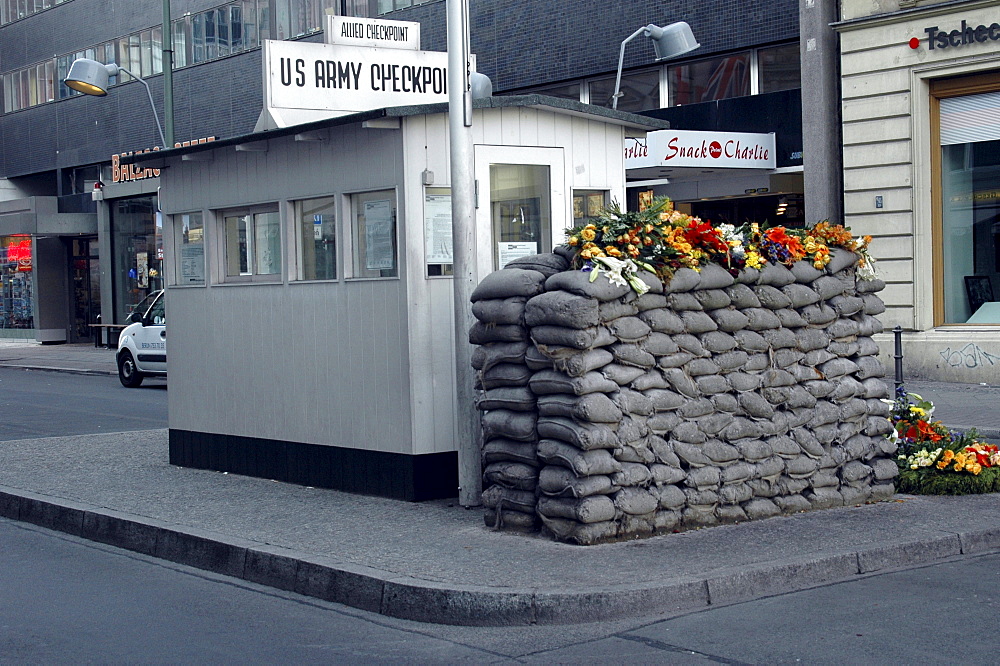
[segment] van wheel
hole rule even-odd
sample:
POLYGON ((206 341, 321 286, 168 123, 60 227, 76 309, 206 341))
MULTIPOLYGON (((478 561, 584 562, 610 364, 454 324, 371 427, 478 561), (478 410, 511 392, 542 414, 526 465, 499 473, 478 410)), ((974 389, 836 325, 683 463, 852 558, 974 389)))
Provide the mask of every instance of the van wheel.
POLYGON ((144 377, 142 373, 138 371, 134 360, 131 354, 128 350, 123 350, 118 359, 118 372, 120 381, 123 386, 130 388, 138 387, 142 384, 144 377))

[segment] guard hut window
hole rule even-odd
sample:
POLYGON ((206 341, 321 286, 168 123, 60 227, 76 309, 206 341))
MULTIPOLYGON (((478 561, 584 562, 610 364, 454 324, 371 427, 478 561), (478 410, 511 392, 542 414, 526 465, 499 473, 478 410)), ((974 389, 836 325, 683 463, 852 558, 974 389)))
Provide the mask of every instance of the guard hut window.
POLYGON ((389 189, 370 192, 352 194, 350 198, 352 219, 353 247, 352 278, 375 278, 398 277, 397 212, 395 190, 389 189))
POLYGON ((451 187, 426 187, 424 194, 424 222, 425 256, 428 277, 453 276, 452 211, 451 187))
POLYGON ((176 258, 176 285, 205 285, 205 235, 203 215, 199 212, 174 215, 176 258))
POLYGON ((245 281, 277 281, 281 272, 281 245, 280 216, 276 210, 258 210, 254 211, 228 211, 224 214, 225 262, 225 280, 230 282, 245 281))
POLYGON ((297 221, 298 263, 297 280, 333 280, 337 278, 336 197, 324 197, 299 201, 295 203, 295 217, 297 221))

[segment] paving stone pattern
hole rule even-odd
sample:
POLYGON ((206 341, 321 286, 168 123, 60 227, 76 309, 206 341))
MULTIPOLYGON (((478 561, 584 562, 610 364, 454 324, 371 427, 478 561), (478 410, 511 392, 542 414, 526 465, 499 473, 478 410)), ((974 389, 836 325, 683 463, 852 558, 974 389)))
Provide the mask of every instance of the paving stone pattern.
POLYGON ((471 296, 476 323, 470 332, 481 409, 486 523, 506 530, 540 530, 564 542, 590 544, 884 499, 894 494, 895 447, 883 436, 891 430, 888 405, 880 400, 890 395, 872 335, 881 331, 883 281, 857 279, 854 253, 835 249, 829 267, 819 271, 806 262, 745 270, 735 278, 719 266, 679 270, 665 286, 651 273, 640 276, 651 288, 644 296, 578 270, 569 270, 569 251, 523 258, 486 277, 471 296))

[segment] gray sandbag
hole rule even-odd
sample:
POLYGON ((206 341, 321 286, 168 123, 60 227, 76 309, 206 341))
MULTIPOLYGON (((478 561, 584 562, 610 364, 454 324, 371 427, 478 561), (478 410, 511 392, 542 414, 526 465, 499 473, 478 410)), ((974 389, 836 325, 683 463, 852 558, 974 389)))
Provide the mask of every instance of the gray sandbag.
POLYGON ((747 308, 741 311, 748 319, 747 330, 760 331, 771 329, 776 329, 781 327, 781 323, 777 316, 771 311, 764 308, 747 308))
POLYGON ((883 324, 876 318, 866 314, 861 315, 856 315, 855 318, 859 325, 858 336, 870 336, 883 332, 883 324))
POLYGON ((771 387, 769 388, 763 388, 760 393, 767 401, 773 405, 779 405, 784 406, 791 394, 791 387, 771 387))
POLYGON ((791 373, 781 369, 772 368, 763 372, 762 377, 763 387, 768 388, 796 386, 798 382, 791 373))
POLYGON ((642 300, 647 296, 665 299, 662 295, 645 294, 634 301, 628 302, 620 300, 605 302, 598 302, 598 311, 599 321, 605 322, 626 316, 634 316, 638 315, 640 311, 639 304, 647 301, 642 300))
POLYGON ((536 396, 525 386, 520 387, 500 387, 486 390, 477 402, 477 408, 482 411, 504 409, 521 412, 532 411, 536 410, 536 396))
POLYGON ((792 264, 790 270, 794 277, 797 283, 807 285, 824 275, 823 271, 814 267, 809 261, 799 261, 792 264))
POLYGON ((812 427, 839 422, 841 417, 841 412, 839 406, 827 400, 817 400, 816 406, 810 410, 811 414, 809 422, 812 427))
MULTIPOLYGON (((813 349, 807 352, 802 362, 803 364, 814 368, 819 365, 836 357, 836 355, 830 353, 824 348, 813 349)), ((810 376, 811 380, 822 376, 821 375, 817 375, 816 377, 810 376)), ((809 329, 811 331, 818 330, 820 329, 809 329)))
POLYGON ((481 382, 483 389, 488 390, 503 387, 525 387, 534 374, 527 366, 513 363, 502 363, 492 367, 481 374, 481 382))
POLYGON ((659 497, 648 489, 635 487, 623 488, 614 494, 614 503, 616 508, 626 514, 633 515, 644 515, 652 513, 656 510, 659 504, 659 497))
MULTIPOLYGON (((682 482, 686 477, 685 471, 679 468, 659 463, 652 463, 649 467, 653 482, 658 487, 675 487, 672 485, 682 482)), ((665 508, 677 508, 675 507, 662 507, 665 508)))
POLYGON ((609 345, 616 340, 605 327, 599 326, 582 329, 574 329, 557 326, 542 325, 530 328, 530 339, 541 348, 542 346, 555 345, 583 350, 609 345))
POLYGON ((537 437, 535 428, 537 418, 534 412, 517 412, 509 410, 493 410, 482 414, 480 420, 485 440, 499 437, 511 439, 518 441, 534 441, 537 437))
POLYGON ((636 315, 640 312, 668 307, 668 300, 666 296, 661 293, 655 293, 647 292, 636 299, 633 306, 634 312, 623 313, 616 316, 607 316, 602 308, 601 314, 605 321, 622 316, 636 315))
POLYGON ((755 477, 763 479, 772 479, 776 480, 785 471, 785 458, 776 455, 754 463, 755 473, 755 477))
POLYGON ((665 291, 665 287, 660 277, 657 275, 646 270, 642 269, 636 273, 636 277, 649 288, 648 294, 657 295, 662 295, 665 291))
POLYGON ((719 265, 714 263, 710 263, 700 268, 698 288, 702 290, 713 289, 723 289, 734 284, 735 279, 726 269, 719 265))
POLYGON ((881 378, 869 378, 861 382, 864 389, 863 397, 873 399, 877 399, 888 398, 890 393, 888 385, 881 378))
POLYGON ((724 376, 732 389, 733 390, 740 393, 758 390, 762 385, 762 379, 760 375, 741 372, 732 372, 724 376))
POLYGON ((678 458, 692 468, 697 468, 710 466, 713 463, 698 445, 674 439, 670 441, 671 448, 678 458))
POLYGON ((686 333, 695 335, 717 330, 718 326, 712 318, 704 312, 696 311, 685 311, 680 314, 681 318, 684 323, 686 333))
POLYGON ((584 329, 596 326, 600 323, 598 301, 593 299, 561 291, 551 291, 537 295, 528 300, 524 308, 524 322, 531 327, 546 325, 564 327, 574 329, 584 329))
POLYGON ((525 327, 518 325, 501 325, 485 324, 478 320, 471 328, 469 332, 469 343, 476 345, 484 345, 489 343, 522 342, 528 340, 528 333, 525 327))
POLYGON ((538 520, 534 512, 530 513, 526 513, 521 511, 504 509, 496 510, 488 510, 484 512, 484 521, 486 526, 500 530, 530 533, 536 531, 538 520))
POLYGON ((535 442, 517 441, 501 437, 488 440, 483 446, 482 458, 485 463, 501 462, 506 461, 522 463, 534 467, 540 466, 537 456, 537 446, 535 442))
POLYGON ((482 280, 473 292, 470 299, 473 303, 481 300, 504 299, 512 297, 529 297, 537 295, 543 291, 543 285, 546 279, 545 275, 535 270, 506 269, 491 273, 482 280))
POLYGON ((756 295, 762 307, 772 310, 776 310, 784 308, 789 308, 792 304, 791 298, 781 290, 768 284, 762 284, 753 288, 756 295))
POLYGON ((862 356, 855 361, 858 368, 857 375, 858 379, 880 378, 886 375, 886 370, 880 361, 875 356, 862 356))
POLYGON ((830 323, 836 320, 838 316, 835 310, 824 303, 819 303, 803 307, 799 311, 801 315, 810 325, 817 326, 822 326, 830 323))
POLYGON ((668 411, 677 409, 687 402, 688 399, 673 391, 656 389, 644 392, 646 396, 651 399, 655 411, 668 411))
POLYGON ((538 413, 543 416, 557 416, 569 418, 584 422, 601 423, 618 423, 623 417, 622 411, 606 393, 590 393, 581 396, 562 394, 550 394, 539 396, 537 400, 538 413))
POLYGON ((610 475, 614 474, 622 469, 622 464, 614 458, 608 450, 602 449, 583 451, 574 446, 558 440, 543 439, 538 442, 537 457, 547 464, 563 466, 573 471, 577 476, 610 475))
MULTIPOLYGON (((790 391, 785 407, 790 408, 805 408, 810 409, 816 406, 817 398, 810 393, 801 385, 789 387, 790 391)), ((815 369, 809 367, 809 371, 815 373, 815 369)))
POLYGON ((766 498, 759 497, 749 500, 741 506, 749 519, 753 520, 773 517, 781 515, 781 510, 774 502, 766 498))
POLYGON ((798 342, 795 332, 793 330, 779 327, 774 329, 762 330, 760 334, 767 342, 771 349, 789 348, 793 348, 797 346, 798 342))
POLYGON ((687 352, 679 352, 658 357, 657 365, 662 369, 681 368, 691 361, 695 356, 687 352))
POLYGON ((547 465, 542 468, 538 475, 538 488, 547 495, 562 497, 583 497, 595 495, 607 495, 619 490, 613 484, 610 477, 605 475, 595 475, 583 477, 579 477, 566 467, 554 465, 547 465))
POLYGON ((719 330, 729 333, 733 333, 743 330, 749 322, 749 318, 737 309, 727 308, 707 312, 716 324, 719 330))
POLYGON ((861 336, 857 339, 858 347, 858 355, 863 356, 877 356, 880 352, 879 346, 871 337, 865 336, 861 336))
POLYGON ((732 446, 737 449, 741 458, 750 462, 758 462, 773 456, 773 450, 769 444, 763 440, 759 439, 743 439, 731 442, 732 446))
POLYGON ((854 398, 847 401, 840 406, 840 419, 843 421, 854 421, 863 416, 867 416, 868 410, 867 403, 863 400, 858 398, 854 398))
POLYGON ((805 454, 809 457, 816 459, 820 459, 826 452, 823 446, 812 430, 806 428, 801 427, 792 429, 790 434, 805 454))
POLYGON ((672 311, 680 313, 686 311, 702 311, 704 308, 700 301, 695 297, 695 292, 681 292, 677 293, 673 293, 668 296, 668 306, 672 311))
POLYGON ((479 321, 485 324, 524 325, 525 304, 527 300, 525 297, 512 297, 505 299, 491 299, 478 301, 472 304, 472 313, 479 321))
POLYGON ((679 458, 673 450, 673 444, 656 435, 651 435, 647 440, 649 448, 653 451, 656 462, 673 467, 680 467, 681 463, 679 458))
POLYGON ((806 499, 809 501, 813 509, 827 509, 845 505, 843 497, 837 489, 831 488, 816 488, 805 494, 806 499))
POLYGON ((471 363, 474 369, 485 371, 500 363, 522 363, 528 348, 527 342, 502 342, 498 343, 492 343, 476 347, 472 352, 471 363))
POLYGON ((856 296, 840 295, 830 299, 828 303, 841 317, 849 316, 858 312, 864 308, 864 303, 862 299, 856 296))
POLYGON ((517 258, 507 263, 503 270, 521 269, 524 270, 533 270, 541 273, 547 277, 557 273, 569 270, 570 262, 565 258, 557 254, 551 253, 544 253, 517 258))
POLYGON ((778 287, 782 287, 796 281, 794 274, 787 268, 781 264, 769 263, 761 270, 757 285, 768 285, 778 287))
POLYGON ((805 328, 796 331, 796 348, 804 352, 824 349, 830 344, 831 340, 830 336, 822 329, 812 328, 805 328))
POLYGON ((837 273, 847 268, 854 266, 858 259, 858 255, 844 248, 830 248, 830 260, 825 269, 831 273, 837 273))
POLYGON ((849 461, 840 469, 840 476, 844 483, 852 484, 856 484, 860 482, 869 482, 873 475, 873 468, 859 461, 849 461))
POLYGON ((751 489, 746 483, 733 483, 725 485, 718 491, 720 500, 723 505, 735 505, 752 500, 753 494, 751 489))
POLYGON ((802 386, 814 396, 818 398, 822 398, 830 396, 836 389, 836 385, 826 380, 815 380, 803 382, 802 386))
POLYGON ((805 354, 797 349, 785 348, 776 348, 773 355, 774 361, 774 365, 779 368, 784 369, 795 374, 791 367, 794 366, 804 359, 805 354))
POLYGON ((689 268, 681 268, 674 272, 666 286, 665 291, 670 293, 687 292, 694 290, 699 286, 701 279, 699 272, 689 268))
POLYGON ((686 527, 691 528, 695 528, 711 526, 719 524, 719 520, 715 513, 715 505, 708 506, 689 506, 683 509, 682 514, 682 524, 686 527))
POLYGON ((698 336, 686 333, 672 335, 673 340, 683 352, 686 352, 698 357, 707 357, 711 354, 705 348, 698 336))
POLYGON ((715 409, 712 401, 706 398, 690 399, 678 409, 676 413, 684 419, 692 419, 714 413, 715 409))
POLYGON ((769 350, 770 346, 767 341, 760 333, 747 329, 737 331, 733 334, 740 348, 748 352, 765 352, 769 350))
POLYGON ((557 518, 552 518, 542 515, 541 519, 543 524, 558 541, 580 545, 591 545, 614 539, 618 533, 618 524, 614 521, 607 521, 587 524, 572 520, 557 518))
MULTIPOLYGON (((852 338, 859 334, 860 328, 859 323, 850 319, 840 318, 830 323, 826 328, 826 332, 833 338, 838 339, 852 338)), ((840 353, 831 349, 830 351, 834 353, 840 353)))
POLYGON ((615 505, 610 497, 599 495, 579 499, 557 498, 542 496, 538 502, 538 513, 547 518, 560 518, 588 524, 614 520, 616 513, 615 505))
POLYGON ((743 368, 749 360, 749 356, 745 351, 739 350, 719 354, 713 359, 723 372, 727 372, 743 368))
POLYGON ((830 380, 835 389, 827 396, 832 402, 841 403, 852 398, 863 396, 865 389, 863 384, 851 376, 847 375, 830 380))
POLYGON ((819 294, 813 289, 803 284, 795 283, 784 286, 780 289, 789 299, 793 308, 801 308, 819 302, 821 298, 819 294))
POLYGON ((730 297, 732 306, 739 309, 754 308, 760 308, 761 304, 753 288, 745 284, 735 284, 725 289, 726 293, 730 297))
POLYGON ((664 376, 672 389, 685 396, 691 398, 699 398, 701 394, 694 380, 682 370, 677 368, 663 370, 664 376))
POLYGON ((734 350, 738 347, 738 343, 735 337, 725 332, 716 330, 704 333, 699 336, 700 341, 706 350, 714 354, 720 354, 734 350))
POLYGON ((857 281, 856 288, 857 293, 862 294, 876 293, 885 289, 886 285, 884 281, 877 278, 871 279, 862 279, 857 281))
POLYGON ((829 275, 825 275, 812 282, 811 286, 817 293, 822 301, 827 301, 845 292, 846 286, 841 280, 829 275))
POLYGON ((583 395, 596 392, 609 393, 619 389, 618 385, 597 372, 590 372, 580 377, 571 377, 558 370, 542 370, 535 372, 529 381, 529 386, 536 395, 558 394, 583 395))
POLYGON ((808 326, 808 322, 796 311, 790 308, 781 309, 775 310, 775 313, 781 322, 783 327, 795 329, 802 327, 808 326))
POLYGON ((655 411, 655 404, 653 398, 641 392, 626 388, 622 388, 616 394, 612 394, 611 398, 616 406, 625 414, 645 416, 651 416, 655 411))
POLYGON ((647 369, 653 368, 656 364, 656 358, 651 354, 643 350, 640 345, 633 343, 627 343, 619 342, 611 345, 609 349, 615 361, 620 364, 647 369))
POLYGON ((684 368, 690 377, 697 377, 705 375, 716 375, 720 373, 720 368, 715 362, 708 358, 698 358, 690 361, 684 368))
POLYGON ((741 408, 749 417, 764 419, 771 419, 774 415, 774 409, 769 402, 756 392, 742 392, 736 397, 741 408))
POLYGON ((845 375, 854 374, 858 372, 859 368, 856 363, 846 358, 836 358, 819 366, 819 369, 827 379, 831 379, 845 375))
POLYGON ((509 509, 527 513, 533 513, 537 502, 535 491, 508 488, 498 485, 493 485, 483 491, 482 496, 483 505, 490 509, 509 509))
POLYGON ((715 507, 719 502, 719 496, 717 490, 713 489, 707 489, 703 490, 692 488, 683 488, 689 506, 715 507))
MULTIPOLYGON (((730 445, 714 439, 710 439, 702 445, 702 451, 713 463, 720 464, 731 462, 739 458, 739 451, 734 447, 730 445)), ((724 415, 731 421, 734 419, 731 415, 724 415)))
POLYGON ((524 355, 524 364, 530 369, 534 371, 545 369, 550 369, 554 366, 552 359, 544 355, 538 348, 533 345, 528 345, 524 355))
POLYGON ((651 330, 669 334, 677 334, 685 332, 684 324, 678 314, 666 309, 658 309, 641 312, 638 317, 650 326, 651 330))
POLYGON ((771 436, 765 440, 775 455, 785 459, 790 459, 802 455, 801 447, 792 439, 786 435, 771 436))
POLYGON ((744 461, 737 461, 721 469, 721 481, 723 485, 747 481, 755 474, 755 467, 744 461))
POLYGON ((865 484, 860 486, 846 485, 841 486, 839 491, 843 498, 845 506, 855 505, 853 506, 859 506, 869 501, 872 492, 869 485, 865 484))
POLYGON ((621 341, 627 343, 637 342, 646 338, 651 332, 651 327, 641 319, 637 317, 623 317, 607 323, 607 326, 610 332, 621 341))
POLYGON ((726 308, 732 303, 731 299, 725 290, 719 289, 708 289, 691 292, 701 305, 701 309, 705 311, 709 311, 726 308))
POLYGON ((538 483, 539 473, 535 468, 521 463, 504 461, 488 464, 484 472, 484 481, 489 484, 498 484, 504 487, 522 490, 533 490, 538 483))
POLYGON ((695 384, 700 394, 710 396, 727 392, 730 388, 728 382, 724 376, 720 375, 703 375, 695 378, 695 384))
MULTIPOLYGON (((718 434, 733 422, 735 416, 731 413, 720 412, 707 415, 696 419, 695 421, 699 429, 707 435, 714 436, 718 434)), ((711 445, 711 440, 705 446, 711 445)))
POLYGON ((758 283, 760 276, 760 270, 748 267, 744 267, 736 277, 736 282, 745 285, 755 285, 758 283))
POLYGON ((633 381, 630 386, 637 391, 644 391, 654 389, 664 389, 668 388, 668 384, 660 371, 656 369, 651 369, 633 381))
POLYGON ((683 490, 675 485, 663 485, 656 489, 658 499, 659 507, 663 509, 678 509, 684 506, 687 502, 687 498, 683 490))
POLYGON ((547 292, 561 290, 569 293, 596 299, 602 302, 612 301, 621 298, 629 293, 633 293, 628 285, 613 285, 606 276, 600 275, 591 283, 591 273, 577 270, 572 270, 553 275, 545 281, 544 288, 547 292))
POLYGON ((629 462, 622 462, 620 470, 612 475, 612 482, 622 487, 648 486, 652 480, 652 476, 648 467, 644 464, 629 462))
POLYGON ((649 371, 645 368, 616 363, 612 363, 601 368, 601 374, 616 385, 614 391, 620 386, 628 386, 634 381, 649 371))
POLYGON ((670 433, 681 423, 681 418, 674 412, 659 412, 647 418, 647 424, 651 431, 657 435, 665 435, 670 433))
POLYGON ((807 479, 819 469, 819 465, 816 460, 805 456, 799 456, 799 457, 788 459, 785 464, 786 468, 786 474, 792 479, 798 480, 807 479))
POLYGON ((871 466, 874 479, 881 481, 892 479, 899 475, 899 469, 897 464, 889 458, 879 458, 871 461, 871 466))
POLYGON ((580 377, 592 371, 600 369, 614 360, 612 353, 602 348, 583 351, 577 354, 557 358, 552 361, 552 366, 572 377, 580 377))
POLYGON ((537 427, 538 435, 545 438, 556 439, 573 445, 582 450, 605 449, 615 449, 618 445, 618 439, 615 431, 605 424, 600 424, 579 422, 561 417, 552 417, 546 416, 538 418, 537 427))
POLYGON ((649 434, 648 426, 645 420, 640 417, 636 418, 626 414, 618 425, 616 434, 619 444, 623 445, 635 442, 638 442, 649 434))
POLYGON ((781 496, 775 497, 771 500, 786 514, 792 514, 811 510, 812 506, 804 496, 800 495, 790 495, 788 496, 781 496))

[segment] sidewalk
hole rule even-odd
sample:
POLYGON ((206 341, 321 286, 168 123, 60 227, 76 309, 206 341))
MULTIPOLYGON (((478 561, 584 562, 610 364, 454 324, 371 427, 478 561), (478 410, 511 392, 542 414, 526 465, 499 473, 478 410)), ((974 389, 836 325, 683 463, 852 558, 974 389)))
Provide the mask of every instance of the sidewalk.
MULTIPOLYGON (((792 591, 880 571, 1000 550, 1000 495, 953 497, 896 496, 895 500, 679 533, 644 540, 588 547, 569 546, 530 536, 495 532, 484 527, 481 510, 466 510, 449 502, 407 503, 168 465, 166 429, 0 442, 0 516, 21 520, 180 563, 396 617, 449 624, 496 625, 572 623, 669 614, 792 591)), ((85 346, 20 346, 0 342, 0 365, 108 373, 114 372, 113 352, 85 346)), ((1000 388, 922 382, 907 388, 937 401, 941 419, 965 419, 982 429, 998 427, 996 406, 1000 388)))

